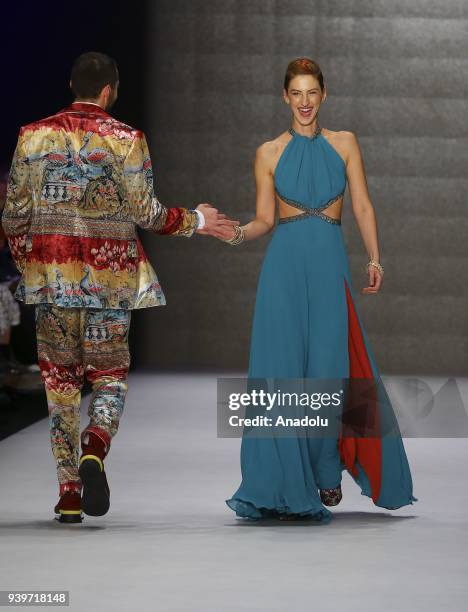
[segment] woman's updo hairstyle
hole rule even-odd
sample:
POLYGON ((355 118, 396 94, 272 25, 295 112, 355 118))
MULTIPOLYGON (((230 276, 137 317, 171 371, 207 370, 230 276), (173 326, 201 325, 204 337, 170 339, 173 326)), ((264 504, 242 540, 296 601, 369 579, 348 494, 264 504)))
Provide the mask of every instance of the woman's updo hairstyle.
POLYGON ((317 63, 308 58, 297 58, 289 63, 287 69, 284 81, 284 89, 287 91, 291 80, 296 76, 301 75, 311 75, 317 79, 323 92, 324 86, 324 81, 321 69, 317 63))

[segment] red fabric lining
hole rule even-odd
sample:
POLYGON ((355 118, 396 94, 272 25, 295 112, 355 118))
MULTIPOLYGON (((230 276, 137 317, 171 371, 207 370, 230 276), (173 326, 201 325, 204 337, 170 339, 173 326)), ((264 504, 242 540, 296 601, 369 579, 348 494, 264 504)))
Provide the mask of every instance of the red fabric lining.
MULTIPOLYGON (((380 494, 382 467, 382 449, 381 438, 373 437, 357 438, 339 436, 339 449, 341 457, 346 467, 354 476, 358 475, 356 464, 357 460, 369 479, 373 501, 376 502, 380 494)), ((373 373, 371 365, 366 349, 359 321, 347 282, 344 280, 346 293, 348 316, 348 340, 349 362, 349 378, 358 378, 373 379, 373 373)))

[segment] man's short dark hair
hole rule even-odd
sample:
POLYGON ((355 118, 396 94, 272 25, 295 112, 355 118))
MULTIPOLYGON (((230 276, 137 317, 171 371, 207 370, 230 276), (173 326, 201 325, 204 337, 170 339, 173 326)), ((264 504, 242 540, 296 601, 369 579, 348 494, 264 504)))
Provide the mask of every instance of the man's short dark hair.
POLYGON ((74 62, 71 73, 71 84, 72 90, 77 98, 90 99, 94 99, 98 98, 103 88, 109 84, 112 88, 116 85, 119 79, 118 67, 114 59, 104 54, 96 52, 86 52, 78 57, 74 62))

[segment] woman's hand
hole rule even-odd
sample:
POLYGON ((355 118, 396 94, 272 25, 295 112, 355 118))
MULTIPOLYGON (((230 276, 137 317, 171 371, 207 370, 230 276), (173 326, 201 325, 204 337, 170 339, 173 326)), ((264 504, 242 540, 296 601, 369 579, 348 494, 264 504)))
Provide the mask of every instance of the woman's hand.
POLYGON ((227 215, 221 213, 209 203, 201 203, 196 208, 203 213, 205 220, 205 226, 201 229, 195 232, 202 235, 209 235, 222 240, 230 238, 235 226, 239 225, 239 221, 230 219, 227 215))
POLYGON ((383 275, 378 268, 372 265, 368 265, 368 269, 369 285, 362 290, 362 294, 375 294, 379 291, 383 281, 383 275))
POLYGON ((235 227, 232 227, 228 230, 229 234, 225 239, 224 237, 224 241, 227 241, 233 239, 236 235, 236 231, 235 227))

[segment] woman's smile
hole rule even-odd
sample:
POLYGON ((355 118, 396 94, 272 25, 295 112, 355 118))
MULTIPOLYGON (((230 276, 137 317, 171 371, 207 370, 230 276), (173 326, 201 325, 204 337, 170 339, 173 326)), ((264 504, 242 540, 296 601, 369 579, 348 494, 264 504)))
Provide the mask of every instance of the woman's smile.
POLYGON ((312 114, 313 110, 313 108, 311 107, 298 107, 299 112, 303 118, 310 118, 312 114))

